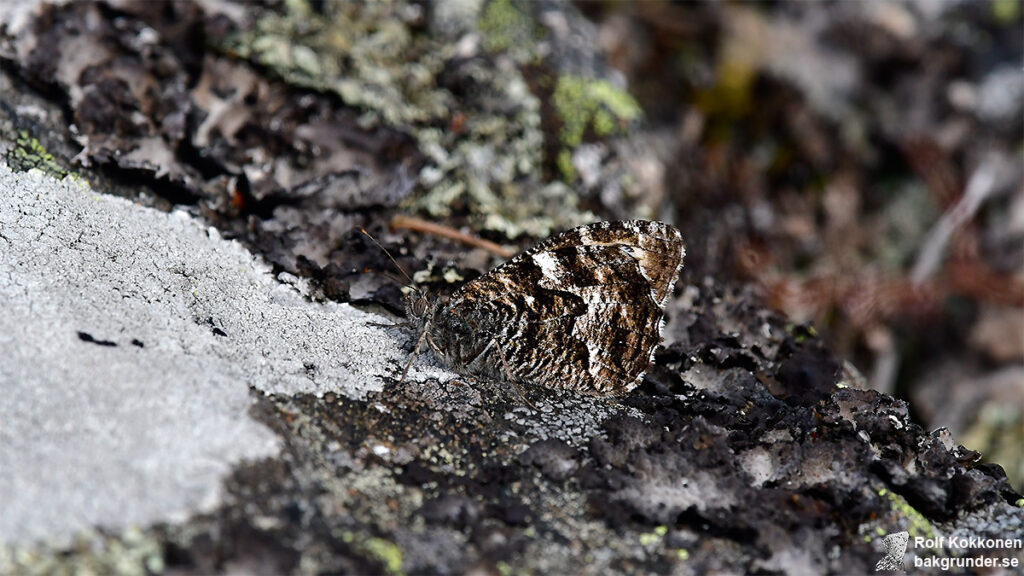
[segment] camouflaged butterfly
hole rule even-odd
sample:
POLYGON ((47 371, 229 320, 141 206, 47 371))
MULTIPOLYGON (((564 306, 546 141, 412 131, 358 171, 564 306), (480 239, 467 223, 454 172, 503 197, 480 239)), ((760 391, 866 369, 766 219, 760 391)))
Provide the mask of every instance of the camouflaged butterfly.
POLYGON ((673 226, 655 221, 635 220, 585 225, 554 236, 456 290, 453 294, 432 304, 421 295, 411 295, 406 301, 408 315, 420 324, 422 330, 412 357, 403 372, 402 379, 425 341, 448 366, 463 373, 597 395, 622 395, 639 385, 661 339, 665 303, 670 296, 686 254, 680 232, 673 226))

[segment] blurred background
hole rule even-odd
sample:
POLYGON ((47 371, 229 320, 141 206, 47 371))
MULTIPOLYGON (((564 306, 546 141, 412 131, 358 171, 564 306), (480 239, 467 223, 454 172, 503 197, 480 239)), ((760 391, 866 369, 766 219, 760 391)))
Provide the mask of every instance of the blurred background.
POLYGON ((861 371, 870 387, 907 399, 916 418, 927 428, 948 427, 959 441, 1005 467, 1018 490, 1024 485, 1024 244, 1022 5, 1018 0, 960 1, 718 4, 582 2, 576 5, 593 23, 607 62, 623 75, 669 161, 663 190, 686 233, 690 282, 711 271, 754 283, 768 303, 795 322, 808 322, 861 371))

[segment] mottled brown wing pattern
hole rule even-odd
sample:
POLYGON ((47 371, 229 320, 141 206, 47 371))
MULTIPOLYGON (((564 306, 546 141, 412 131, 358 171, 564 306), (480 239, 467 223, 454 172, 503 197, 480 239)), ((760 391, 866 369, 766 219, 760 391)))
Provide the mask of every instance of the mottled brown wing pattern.
POLYGON ((514 380, 597 395, 623 394, 638 385, 661 338, 662 312, 682 263, 685 248, 678 230, 668 224, 648 221, 601 222, 577 228, 548 239, 458 290, 449 300, 436 306, 429 329, 437 348, 449 363, 466 371, 503 379, 505 373, 496 347, 500 347, 514 380))

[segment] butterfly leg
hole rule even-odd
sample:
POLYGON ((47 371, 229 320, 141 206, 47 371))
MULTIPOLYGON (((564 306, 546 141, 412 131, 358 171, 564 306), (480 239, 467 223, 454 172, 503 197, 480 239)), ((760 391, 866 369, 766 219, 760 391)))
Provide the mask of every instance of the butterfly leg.
MULTIPOLYGON (((438 345, 434 341, 431 337, 428 330, 424 331, 427 343, 434 352, 439 359, 444 357, 438 345)), ((451 395, 447 383, 442 383, 441 387, 445 394, 449 396, 451 395)), ((458 381, 453 381, 457 383, 458 385, 458 381)))
POLYGON ((428 344, 431 348, 438 356, 439 359, 444 357, 440 348, 433 340, 430 336, 428 331, 425 330, 426 339, 428 344))
POLYGON ((524 394, 517 381, 513 377, 508 365, 504 352, 500 344, 496 339, 492 339, 491 343, 493 344, 498 353, 506 378, 512 385, 520 399, 522 400, 534 410, 539 410, 524 394))
POLYGON ((405 322, 389 323, 367 322, 365 325, 367 326, 385 328, 408 328, 415 327, 417 323, 410 321, 403 321, 405 322))
POLYGON ((427 332, 428 331, 424 330, 417 342, 417 343, 403 371, 400 379, 399 384, 403 383, 412 363, 417 356, 422 345, 425 339, 427 339, 427 332))

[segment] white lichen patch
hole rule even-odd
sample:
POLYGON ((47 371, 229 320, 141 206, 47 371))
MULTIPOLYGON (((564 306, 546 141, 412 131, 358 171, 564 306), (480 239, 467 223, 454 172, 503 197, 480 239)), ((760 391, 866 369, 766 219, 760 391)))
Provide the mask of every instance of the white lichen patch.
POLYGON ((237 462, 276 455, 278 437, 250 417, 251 389, 280 394, 335 392, 355 399, 382 388, 385 377, 398 373, 408 356, 400 334, 367 324, 386 320, 342 304, 310 302, 292 286, 281 284, 265 265, 236 243, 224 240, 184 212, 166 213, 142 207, 121 198, 100 195, 68 178, 60 182, 37 171, 16 174, 0 163, 0 318, 0 392, 4 396, 0 416, 0 489, 0 543, 58 540, 95 526, 114 528, 179 520, 219 505, 222 480, 237 462))

